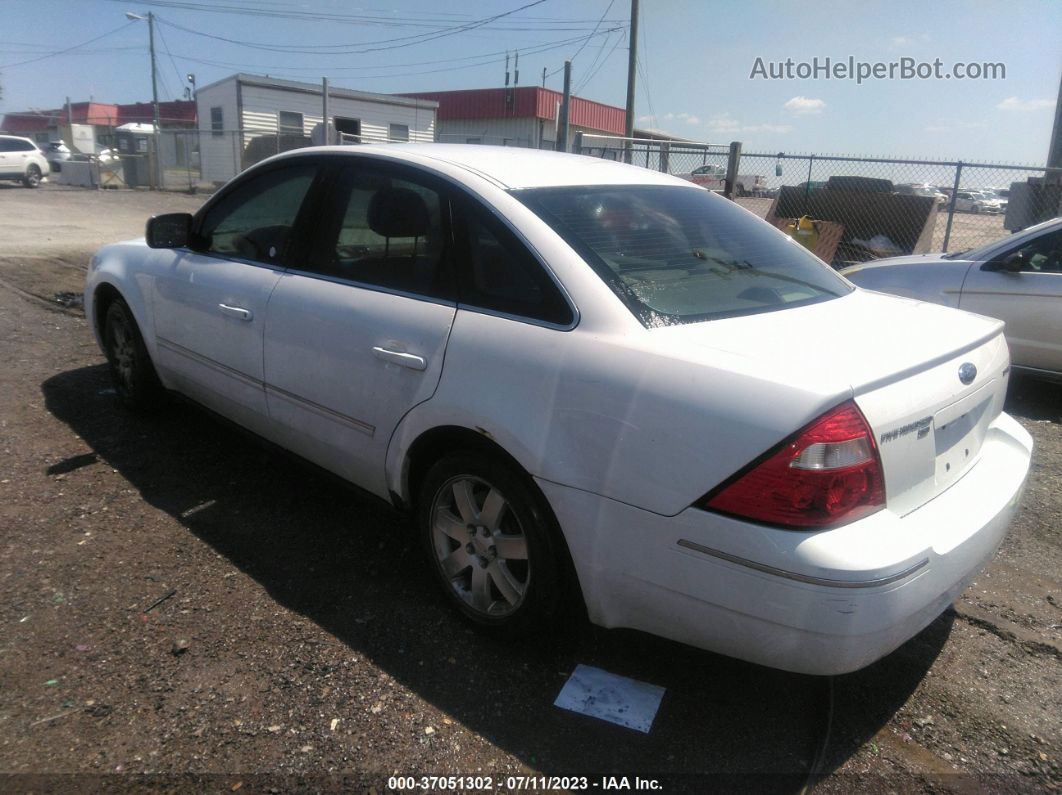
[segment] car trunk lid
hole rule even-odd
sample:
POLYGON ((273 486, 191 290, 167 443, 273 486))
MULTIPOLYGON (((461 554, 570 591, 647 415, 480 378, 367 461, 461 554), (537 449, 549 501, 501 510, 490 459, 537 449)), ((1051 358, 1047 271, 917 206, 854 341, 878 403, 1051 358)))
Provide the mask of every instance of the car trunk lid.
POLYGON ((688 348, 688 356, 705 355, 705 348, 756 361, 772 379, 854 398, 873 430, 884 469, 888 509, 902 515, 918 507, 952 485, 975 463, 989 425, 1002 409, 1010 361, 1000 321, 929 304, 860 290, 844 297, 794 309, 659 329, 651 332, 671 347, 688 348))

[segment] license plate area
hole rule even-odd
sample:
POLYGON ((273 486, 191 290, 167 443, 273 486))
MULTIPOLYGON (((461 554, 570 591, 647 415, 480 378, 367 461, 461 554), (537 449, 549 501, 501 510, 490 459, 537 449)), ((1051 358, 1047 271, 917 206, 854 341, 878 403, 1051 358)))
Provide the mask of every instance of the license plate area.
POLYGON ((992 393, 989 384, 963 399, 940 411, 934 417, 934 437, 936 450, 935 469, 935 481, 938 489, 945 487, 962 475, 976 459, 984 439, 989 423, 988 411, 991 404, 992 393))

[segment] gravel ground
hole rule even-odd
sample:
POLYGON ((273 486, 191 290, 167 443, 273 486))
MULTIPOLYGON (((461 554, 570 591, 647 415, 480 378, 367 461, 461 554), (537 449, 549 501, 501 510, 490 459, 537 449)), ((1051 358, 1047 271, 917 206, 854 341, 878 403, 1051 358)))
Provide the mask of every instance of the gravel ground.
MULTIPOLYGON (((401 518, 181 403, 156 418, 133 417, 118 409, 84 317, 31 297, 60 291, 39 274, 41 290, 0 291, 0 440, 6 461, 0 480, 0 728, 0 772, 5 790, 306 791, 387 789, 389 775, 487 775, 503 791, 509 775, 588 775, 590 789, 602 789, 604 774, 660 779, 667 791, 703 791, 708 787, 798 790, 823 744, 831 681, 770 670, 631 632, 599 630, 573 618, 549 635, 507 645, 468 630, 439 599, 401 518), (660 685, 667 691, 651 732, 645 735, 556 709, 551 702, 579 662, 660 685)), ((1062 518, 1062 386, 1018 380, 1007 405, 1036 439, 1034 466, 1020 513, 997 557, 950 611, 899 650, 864 671, 833 679, 830 735, 820 765, 820 790, 1049 791, 1059 787, 1062 618, 1059 535, 1062 518)), ((67 279, 105 233, 112 239, 138 234, 147 213, 194 206, 195 197, 45 190, 0 192, 0 277, 32 254, 67 279)))

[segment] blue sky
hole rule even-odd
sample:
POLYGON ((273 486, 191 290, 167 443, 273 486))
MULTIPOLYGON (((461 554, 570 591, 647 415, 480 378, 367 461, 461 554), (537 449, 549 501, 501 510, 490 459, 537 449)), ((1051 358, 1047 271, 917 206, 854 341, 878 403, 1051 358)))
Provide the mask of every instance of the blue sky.
MULTIPOLYGON (((838 2, 783 3, 766 0, 642 0, 637 123, 716 144, 741 139, 746 150, 906 156, 1042 164, 1046 155, 1062 66, 1062 3, 1057 0, 838 2), (847 60, 872 61, 941 59, 945 72, 956 62, 1003 62, 1005 80, 879 80, 749 79, 755 61, 847 60)), ((422 42, 408 38, 376 46, 371 42, 426 34, 510 11, 534 0, 449 0, 220 0, 217 5, 286 15, 226 14, 171 6, 208 5, 207 0, 179 0, 163 6, 108 0, 5 0, 0 31, 0 112, 60 106, 65 98, 121 102, 150 100, 146 23, 127 23, 123 11, 154 12, 160 17, 159 64, 163 99, 181 95, 185 73, 194 71, 201 86, 239 70, 317 81, 327 75, 333 85, 388 92, 497 86, 504 81, 504 50, 521 50, 520 84, 541 83, 542 68, 554 73, 573 55, 574 82, 586 97, 622 106, 625 99, 627 43, 621 30, 629 13, 629 0, 546 0, 486 26, 422 42), (364 43, 375 51, 355 54, 319 52, 364 43), (180 28, 247 42, 251 47, 210 38, 180 28), (103 38, 65 54, 50 55, 98 36, 103 38), (291 15, 332 17, 322 22, 287 18, 291 15)), ((561 88, 560 72, 547 79, 547 86, 561 88)))

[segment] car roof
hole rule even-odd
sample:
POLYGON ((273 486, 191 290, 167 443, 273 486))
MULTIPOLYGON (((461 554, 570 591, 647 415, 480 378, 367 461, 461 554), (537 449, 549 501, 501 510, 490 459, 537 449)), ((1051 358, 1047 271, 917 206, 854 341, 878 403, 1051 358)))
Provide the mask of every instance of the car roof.
POLYGON ((702 189, 685 180, 659 172, 602 158, 525 148, 470 144, 415 143, 347 146, 316 147, 299 150, 280 157, 302 154, 336 153, 354 155, 368 155, 423 165, 429 160, 440 161, 490 179, 503 187, 512 189, 559 186, 594 185, 672 185, 702 189))

